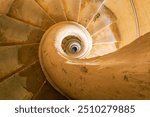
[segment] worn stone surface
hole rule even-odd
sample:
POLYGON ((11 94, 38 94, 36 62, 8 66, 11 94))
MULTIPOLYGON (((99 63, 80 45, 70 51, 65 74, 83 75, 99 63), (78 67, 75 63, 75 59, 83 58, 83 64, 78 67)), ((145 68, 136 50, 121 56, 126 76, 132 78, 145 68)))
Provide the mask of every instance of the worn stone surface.
POLYGON ((0 0, 0 14, 7 14, 9 10, 9 9, 11 6, 14 0, 0 0))
POLYGON ((103 56, 110 53, 117 51, 118 48, 116 47, 116 43, 102 43, 104 44, 96 43, 98 44, 94 44, 90 53, 88 57, 86 58, 91 58, 101 56, 103 56))
POLYGON ((56 22, 66 21, 67 20, 64 9, 62 2, 62 0, 35 0, 49 15, 52 19, 56 22))
POLYGON ((110 12, 112 11, 105 6, 102 6, 100 10, 99 8, 99 10, 95 16, 92 21, 89 25, 87 29, 90 33, 92 35, 107 27, 115 22, 117 19, 114 13, 112 12, 110 12))
POLYGON ((44 30, 45 30, 54 24, 53 20, 47 15, 46 14, 38 5, 34 0, 14 0, 14 1, 8 13, 9 16, 20 20, 25 22, 39 27, 43 29, 44 30))
POLYGON ((32 98, 35 100, 66 100, 67 98, 63 96, 58 92, 50 85, 48 81, 47 81, 41 89, 39 93, 38 93, 36 97, 32 98))
POLYGON ((0 46, 0 79, 4 79, 8 77, 10 75, 19 70, 23 67, 28 66, 26 65, 30 64, 35 61, 38 60, 38 50, 39 44, 34 44, 32 45, 22 45, 14 46, 16 45, 12 46, 0 46))
POLYGON ((86 27, 88 24, 92 19, 93 17, 94 19, 94 16, 98 11, 100 9, 101 5, 104 0, 82 0, 81 3, 81 7, 79 17, 79 23, 86 27))
MULTIPOLYGON (((91 59, 73 60, 62 58, 52 49, 47 50, 43 55, 46 62, 44 62, 45 68, 49 70, 48 73, 51 77, 46 79, 55 83, 54 87, 66 96, 75 99, 150 99, 150 56, 150 33, 140 38, 139 37, 150 31, 149 21, 150 17, 149 11, 150 11, 149 3, 150 5, 150 0, 141 1, 141 0, 91 0, 0 0, 0 99, 65 99, 62 95, 57 92, 46 82, 45 78, 38 62, 38 45, 44 32, 55 23, 68 20, 75 21, 83 25, 90 33, 93 39, 93 48, 90 54, 93 57, 97 57, 91 59), (99 57, 103 53, 108 54, 119 48, 117 52, 105 56, 99 57)), ((48 47, 50 47, 50 43, 48 43, 48 47)), ((52 40, 52 37, 48 38, 52 40)))
POLYGON ((150 33, 138 39, 129 45, 123 48, 118 51, 108 55, 87 60, 87 59, 83 60, 77 59, 76 60, 67 58, 64 58, 58 54, 56 50, 52 46, 48 46, 49 40, 47 40, 50 37, 45 37, 46 39, 42 47, 42 51, 46 49, 46 53, 43 52, 41 58, 43 65, 44 70, 46 70, 47 74, 47 79, 53 84, 56 89, 68 97, 75 99, 150 99, 150 77, 149 70, 150 66, 149 62, 150 54, 150 45, 149 47, 150 39, 150 33), (57 67, 53 67, 53 64, 57 65, 57 67), (67 63, 68 59, 70 60, 70 63, 67 63), (67 74, 63 71, 66 70, 67 74), (48 61, 52 61, 49 64, 48 61))
POLYGON ((0 44, 1 46, 6 45, 23 44, 39 43, 44 33, 45 32, 35 27, 16 20, 12 18, 2 15, 1 17, 0 15, 0 44))
POLYGON ((103 44, 110 43, 108 44, 112 43, 112 44, 121 40, 118 39, 120 39, 118 33, 120 32, 114 29, 117 28, 117 25, 114 23, 110 25, 106 27, 101 29, 100 31, 96 33, 92 36, 93 40, 93 44, 99 44, 97 43, 102 44, 103 44))
POLYGON ((28 99, 32 99, 33 96, 37 93, 45 79, 45 77, 40 67, 40 64, 38 62, 34 62, 36 63, 30 64, 24 69, 14 74, 8 78, 1 82, 0 83, 0 99, 28 99))
POLYGON ((117 43, 120 43, 119 30, 118 32, 117 25, 114 23, 106 27, 101 29, 100 31, 96 33, 92 36, 93 40, 93 46, 91 51, 88 57, 86 58, 98 57, 96 56, 101 56, 117 51, 119 49, 119 45, 118 47, 117 43))
POLYGON ((73 21, 77 22, 78 21, 79 11, 80 13, 81 0, 62 0, 64 7, 64 8, 66 15, 68 21, 73 21))

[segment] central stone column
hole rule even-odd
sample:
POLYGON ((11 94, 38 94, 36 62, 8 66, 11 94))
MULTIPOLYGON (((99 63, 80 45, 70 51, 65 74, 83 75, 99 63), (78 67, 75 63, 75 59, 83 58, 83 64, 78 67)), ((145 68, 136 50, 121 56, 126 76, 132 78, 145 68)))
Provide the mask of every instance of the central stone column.
POLYGON ((58 23, 49 28, 44 35, 41 41, 39 51, 40 64, 41 64, 43 71, 47 79, 52 85, 53 87, 63 94, 63 92, 59 87, 59 81, 54 78, 56 77, 51 74, 53 72, 57 72, 53 70, 56 68, 62 69, 60 65, 61 64, 65 64, 67 60, 68 61, 71 61, 75 59, 84 59, 89 55, 92 48, 92 39, 89 33, 83 26, 79 24, 74 22, 67 21, 65 22, 58 23))

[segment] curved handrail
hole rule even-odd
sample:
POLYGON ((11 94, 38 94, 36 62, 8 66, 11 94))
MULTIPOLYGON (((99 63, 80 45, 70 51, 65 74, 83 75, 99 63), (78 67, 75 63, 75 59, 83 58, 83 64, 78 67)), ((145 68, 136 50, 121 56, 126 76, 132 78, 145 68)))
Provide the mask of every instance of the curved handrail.
POLYGON ((133 0, 130 0, 131 5, 135 19, 136 25, 137 38, 141 36, 140 31, 139 21, 138 16, 135 5, 133 0))

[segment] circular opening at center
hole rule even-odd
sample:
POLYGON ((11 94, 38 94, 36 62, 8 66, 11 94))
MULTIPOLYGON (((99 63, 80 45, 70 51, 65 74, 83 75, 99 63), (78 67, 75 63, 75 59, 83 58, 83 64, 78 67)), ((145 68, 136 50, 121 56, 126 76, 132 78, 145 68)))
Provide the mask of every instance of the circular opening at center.
POLYGON ((62 45, 61 45, 64 52, 68 55, 73 54, 77 54, 81 52, 82 48, 82 44, 79 38, 74 36, 68 36, 64 38, 62 42, 62 45))
POLYGON ((76 53, 78 50, 78 48, 76 47, 72 47, 71 50, 72 53, 76 53))

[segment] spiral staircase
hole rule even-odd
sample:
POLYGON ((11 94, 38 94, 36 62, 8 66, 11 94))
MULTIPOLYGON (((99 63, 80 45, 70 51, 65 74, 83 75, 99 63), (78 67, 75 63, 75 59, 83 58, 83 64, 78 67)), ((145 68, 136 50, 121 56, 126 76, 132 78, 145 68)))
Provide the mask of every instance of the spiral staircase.
POLYGON ((137 0, 61 0, 0 0, 0 99, 150 99, 150 33, 149 35, 150 28, 149 21, 150 17, 148 4, 150 4, 150 0, 145 0, 143 1, 137 0))

